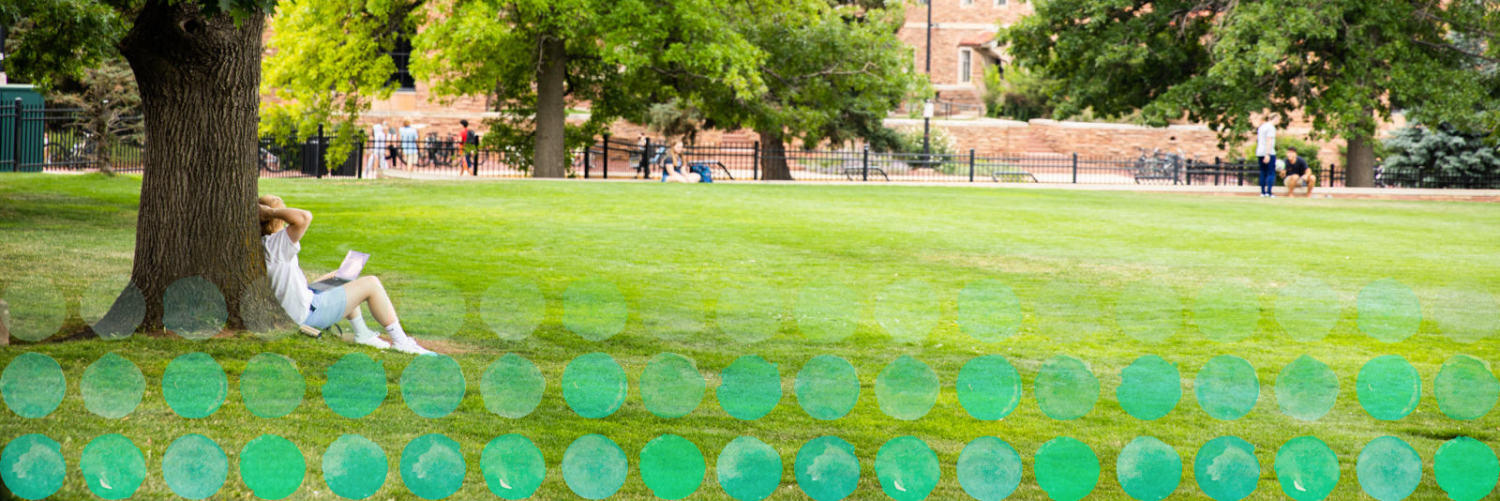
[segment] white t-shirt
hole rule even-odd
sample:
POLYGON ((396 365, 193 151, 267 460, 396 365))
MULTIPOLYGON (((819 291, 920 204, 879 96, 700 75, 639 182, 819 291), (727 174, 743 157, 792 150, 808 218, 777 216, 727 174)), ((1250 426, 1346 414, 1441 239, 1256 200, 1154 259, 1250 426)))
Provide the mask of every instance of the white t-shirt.
POLYGON ((301 322, 308 316, 313 295, 307 284, 306 277, 300 267, 298 259, 300 243, 292 241, 285 229, 263 237, 266 255, 266 264, 271 285, 273 291, 287 313, 294 321, 301 322))
POLYGON ((1276 154, 1275 153, 1276 128, 1269 120, 1260 126, 1257 131, 1257 136, 1256 157, 1262 157, 1276 154))

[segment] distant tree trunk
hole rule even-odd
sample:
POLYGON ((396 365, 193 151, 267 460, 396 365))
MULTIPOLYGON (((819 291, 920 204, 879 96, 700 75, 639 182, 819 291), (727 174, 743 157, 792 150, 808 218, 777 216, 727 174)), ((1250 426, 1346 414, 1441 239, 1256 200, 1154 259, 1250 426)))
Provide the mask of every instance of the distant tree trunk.
POLYGON ((565 41, 549 35, 544 35, 540 66, 537 82, 537 109, 535 127, 535 163, 533 175, 539 178, 561 178, 565 176, 568 163, 565 141, 566 111, 565 93, 567 56, 565 41))
POLYGON ((778 131, 766 130, 756 130, 760 137, 761 153, 761 180, 793 180, 786 157, 783 133, 778 131))
POLYGON ((1352 187, 1374 187, 1374 138, 1361 136, 1348 137, 1346 151, 1346 173, 1345 186, 1352 187))
POLYGON ((239 305, 248 287, 259 296, 269 296, 257 212, 257 132, 263 15, 252 15, 237 22, 227 15, 204 17, 194 1, 147 0, 120 48, 132 68, 140 90, 146 143, 132 278, 147 302, 143 330, 162 328, 164 290, 177 280, 198 275, 218 286, 225 298, 231 329, 244 325, 239 305))

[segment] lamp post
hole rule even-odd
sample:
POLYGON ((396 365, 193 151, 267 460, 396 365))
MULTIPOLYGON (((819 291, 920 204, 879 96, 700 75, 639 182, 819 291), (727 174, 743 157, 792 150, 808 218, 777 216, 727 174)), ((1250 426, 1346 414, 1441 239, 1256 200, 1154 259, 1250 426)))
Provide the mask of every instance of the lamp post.
MULTIPOLYGON (((932 3, 936 0, 924 0, 927 5, 925 64, 924 71, 929 78, 929 82, 932 82, 931 73, 931 44, 933 27, 932 22, 932 3)), ((924 104, 924 124, 923 161, 925 162, 930 154, 930 119, 932 115, 932 104, 929 99, 924 104)))

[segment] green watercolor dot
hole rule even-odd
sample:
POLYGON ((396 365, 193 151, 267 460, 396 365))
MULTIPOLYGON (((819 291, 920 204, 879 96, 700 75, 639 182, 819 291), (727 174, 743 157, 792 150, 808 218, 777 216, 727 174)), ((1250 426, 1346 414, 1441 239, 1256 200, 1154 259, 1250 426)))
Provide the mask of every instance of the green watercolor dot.
POLYGON ((860 474, 860 467, 855 447, 843 439, 833 436, 823 436, 805 443, 799 450, 795 460, 794 468, 798 486, 807 496, 817 501, 839 501, 853 493, 857 487, 860 474))
POLYGON ((1198 484, 1204 494, 1217 501, 1237 501, 1248 496, 1256 489, 1261 470, 1253 445, 1237 437, 1231 436, 1214 438, 1199 449, 1194 460, 1194 474, 1198 484))
POLYGON ((386 375, 382 363, 374 360, 362 353, 351 353, 342 357, 334 364, 328 368, 325 374, 326 381, 321 391, 325 404, 337 414, 350 419, 358 419, 368 415, 378 409, 388 394, 386 375))
POLYGON ((1242 417, 1252 410, 1259 397, 1260 386, 1253 366, 1246 360, 1230 355, 1221 355, 1210 360, 1196 375, 1194 384, 1196 397, 1200 406, 1207 414, 1215 419, 1230 421, 1242 417))
POLYGON ((876 298, 874 317, 877 323, 899 343, 918 343, 926 339, 936 327, 941 314, 941 308, 935 292, 931 285, 924 281, 915 279, 908 279, 889 284, 876 298))
POLYGON ((895 437, 884 444, 877 453, 875 464, 876 475, 886 495, 897 501, 920 501, 926 499, 939 482, 941 474, 938 459, 932 449, 921 439, 911 436, 895 437))
POLYGON ((533 280, 521 277, 506 277, 497 280, 489 287, 481 298, 480 313, 485 325, 502 340, 512 341, 524 339, 530 336, 541 323, 545 316, 546 301, 540 289, 533 280))
POLYGON ((1313 436, 1302 436, 1289 441, 1280 448, 1276 455, 1274 468, 1283 493, 1297 501, 1321 501, 1330 495, 1340 479, 1340 469, 1337 455, 1321 440, 1313 436))
POLYGON ((292 320, 280 303, 273 295, 263 295, 263 291, 271 289, 269 277, 264 276, 256 279, 242 289, 239 306, 243 329, 250 331, 256 338, 266 341, 281 340, 293 335, 297 330, 289 327, 299 324, 292 320))
POLYGON ((957 461, 956 468, 958 481, 967 494, 979 501, 1000 501, 1011 495, 1019 485, 1023 471, 1022 460, 1014 448, 1006 442, 994 436, 985 436, 974 439, 964 447, 957 461))
POLYGON ((640 454, 640 472, 643 481, 656 497, 668 500, 682 499, 696 492, 704 480, 706 472, 706 462, 701 450, 692 442, 680 436, 668 434, 657 437, 646 444, 640 454))
POLYGON ((620 333, 624 328, 629 312, 624 296, 612 282, 595 277, 590 277, 573 282, 564 292, 564 303, 563 324, 569 330, 590 341, 602 341, 620 333))
POLYGON ((462 290, 452 284, 437 278, 420 277, 389 288, 392 300, 396 305, 421 304, 422 308, 408 308, 401 310, 402 315, 400 319, 405 331, 412 333, 422 338, 432 338, 445 339, 451 337, 463 325, 467 307, 462 290))
POLYGON ((1116 469, 1117 481, 1129 496, 1140 501, 1158 501, 1165 498, 1175 491, 1180 483, 1183 470, 1182 459, 1174 448, 1153 437, 1142 436, 1134 439, 1123 448, 1117 458, 1116 469))
POLYGON ((459 443, 444 435, 435 433, 420 436, 407 443, 401 454, 399 469, 404 484, 408 490, 418 497, 430 500, 443 499, 457 492, 463 484, 466 467, 459 443))
POLYGON ((541 452, 529 438, 516 434, 508 434, 500 436, 488 443, 482 451, 480 464, 482 473, 490 492, 503 499, 518 500, 531 497, 546 477, 546 466, 541 452))
POLYGON ((756 355, 746 355, 734 360, 721 374, 721 384, 716 390, 716 397, 721 407, 730 415, 740 420, 753 421, 765 416, 775 408, 782 396, 782 389, 778 366, 756 355))
POLYGON ((1500 396, 1500 383, 1483 361, 1464 355, 1457 355, 1444 362, 1434 380, 1434 390, 1440 411, 1453 420, 1472 420, 1483 416, 1491 410, 1500 396))
POLYGON ((858 295, 846 286, 836 282, 824 280, 806 285, 800 291, 795 305, 794 314, 798 327, 808 340, 817 343, 831 343, 841 341, 852 335, 860 319, 860 308, 858 295))
POLYGON ((749 344, 769 339, 779 331, 784 314, 780 301, 781 293, 771 286, 738 284, 724 288, 719 296, 716 308, 716 322, 719 328, 729 339, 739 343, 749 344))
POLYGON ((1198 293, 1194 306, 1194 320, 1199 330, 1207 339, 1218 342, 1234 342, 1248 337, 1254 333, 1260 316, 1260 306, 1255 292, 1241 281, 1221 277, 1205 284, 1198 293))
POLYGON ((668 353, 661 353, 649 360, 640 380, 641 392, 647 410, 658 417, 668 419, 685 416, 695 410, 701 402, 706 390, 706 382, 691 360, 679 355, 668 353))
POLYGON ((35 500, 46 498, 57 492, 63 484, 66 472, 66 464, 58 442, 41 434, 26 434, 11 440, 0 454, 0 478, 13 495, 24 499, 35 500))
POLYGON ((218 492, 227 479, 229 467, 227 456, 217 443, 205 436, 197 434, 189 434, 176 439, 165 452, 162 458, 162 473, 164 481, 173 492, 182 497, 195 500, 204 499, 218 492))
POLYGON ((1127 286, 1114 305, 1114 316, 1121 332, 1133 339, 1147 343, 1161 343, 1181 332, 1183 319, 1183 305, 1179 295, 1170 287, 1148 280, 1142 280, 1127 286))
POLYGON ((1356 470, 1358 482, 1366 494, 1380 501, 1400 501, 1411 495, 1420 483, 1423 472, 1422 459, 1407 443, 1396 437, 1386 436, 1372 440, 1361 451, 1357 459, 1356 470))
POLYGON ((109 500, 125 499, 131 497, 144 481, 147 472, 143 455, 130 439, 118 434, 110 434, 96 437, 85 446, 80 458, 80 469, 84 480, 90 491, 101 498, 109 500))
POLYGON ((218 287, 201 276, 193 276, 176 280, 163 292, 163 327, 183 338, 196 341, 206 340, 218 334, 223 330, 228 319, 228 312, 223 295, 218 287))
POLYGON ((1121 383, 1116 390, 1116 397, 1122 408, 1133 417, 1147 421, 1155 420, 1165 416, 1175 409, 1182 396, 1182 389, 1180 372, 1177 366, 1156 355, 1146 355, 1138 358, 1121 371, 1121 383))
POLYGON ((359 500, 372 496, 384 486, 389 470, 386 454, 379 445, 362 436, 355 434, 347 434, 341 436, 332 443, 322 457, 322 474, 325 483, 334 494, 345 498, 359 500))
POLYGON ((887 365, 877 378, 875 390, 879 407, 883 413, 900 420, 910 421, 919 419, 927 414, 935 404, 940 386, 937 374, 926 364, 908 355, 904 355, 887 365))
POLYGON ((1303 355, 1283 368, 1277 379, 1275 389, 1278 406, 1283 414, 1300 420, 1315 421, 1327 414, 1334 407, 1340 388, 1337 376, 1326 364, 1307 355, 1303 355))
POLYGON ((80 314, 90 327, 103 340, 121 340, 131 337, 142 322, 145 314, 145 303, 144 296, 131 280, 128 274, 119 274, 98 280, 91 284, 80 300, 80 314), (113 309, 115 316, 108 316, 113 309))
POLYGON ((628 468, 627 459, 624 452, 616 443, 604 436, 595 434, 581 437, 570 444, 564 454, 561 467, 565 482, 572 492, 585 499, 596 500, 607 498, 616 493, 623 485, 627 475, 628 468))
POLYGON ((957 322, 963 332, 980 342, 993 343, 1007 339, 1019 332, 1024 318, 1019 299, 1012 289, 998 280, 987 279, 969 283, 960 291, 957 301, 957 322))
POLYGON ((506 418, 517 419, 527 416, 534 411, 541 401, 545 387, 545 379, 537 366, 525 358, 509 352, 488 366, 480 381, 481 393, 486 407, 490 412, 506 418))
POLYGON ((134 363, 114 353, 107 353, 86 369, 80 381, 80 389, 86 408, 91 412, 104 418, 117 419, 129 415, 135 410, 141 401, 145 388, 145 381, 142 373, 134 363))
POLYGON ((254 415, 264 418, 277 418, 285 416, 295 411, 302 401, 306 390, 306 381, 290 359, 279 354, 263 353, 251 358, 240 380, 240 389, 246 408, 254 415))
POLYGON ((1038 485, 1053 501, 1078 501, 1088 496, 1096 487, 1101 474, 1100 462, 1096 454, 1084 443, 1070 437, 1059 437, 1044 443, 1035 454, 1033 470, 1038 485))
POLYGON ((733 440, 721 451, 716 463, 716 475, 718 483, 727 495, 739 501, 759 501, 769 496, 779 487, 783 469, 783 464, 779 455, 771 446, 754 437, 742 436, 733 440))
POLYGON ((1441 333, 1450 339, 1462 343, 1473 343, 1488 338, 1500 330, 1500 305, 1484 286, 1474 282, 1463 282, 1443 288, 1430 304, 1432 319, 1441 333))
POLYGON ((206 418, 216 412, 224 402, 227 395, 228 383, 224 370, 210 355, 198 351, 177 357, 169 363, 163 375, 162 389, 164 398, 173 411, 182 417, 192 419, 206 418))
POLYGON ((31 275, 9 281, 5 287, 3 296, 9 307, 9 316, 8 331, 12 337, 28 341, 42 341, 58 333, 66 319, 66 303, 62 293, 51 280, 42 276, 31 275))
POLYGON ((304 480, 306 471, 306 462, 302 453, 294 443, 278 435, 264 434, 246 443, 239 456, 239 470, 242 481, 258 498, 274 501, 285 498, 296 492, 304 480))
POLYGON ((1087 340, 1110 333, 1110 323, 1104 313, 1104 309, 1097 296, 1085 285, 1067 281, 1058 280, 1047 283, 1038 293, 1035 306, 1038 327, 1052 342, 1065 343, 1087 340))
POLYGON ((1338 296, 1326 283, 1314 278, 1303 278, 1280 289, 1275 301, 1274 312, 1275 319, 1285 332, 1296 341, 1305 342, 1319 341, 1328 335, 1336 324, 1340 314, 1340 302, 1338 296))
POLYGON ((798 373, 794 388, 799 404, 809 416, 819 420, 836 420, 848 414, 857 402, 860 391, 860 384, 854 367, 846 359, 829 355, 820 355, 810 360, 798 373))
POLYGON ((976 357, 965 363, 957 376, 956 387, 958 400, 967 413, 973 418, 986 421, 992 421, 1005 418, 1017 407, 1022 395, 1021 379, 1017 370, 1002 355, 985 355, 976 357))
POLYGON ((63 400, 66 390, 66 381, 65 376, 58 362, 49 356, 40 353, 28 352, 15 357, 0 374, 0 392, 8 408, 20 417, 31 419, 45 417, 54 411, 63 400))
POLYGON ((401 393, 406 406, 419 416, 426 418, 440 418, 448 415, 457 409, 464 396, 466 383, 459 363, 450 357, 442 355, 425 355, 413 358, 403 371, 401 379, 401 393))
POLYGON ((1398 355, 1386 355, 1371 360, 1362 366, 1356 379, 1357 396, 1360 404, 1371 417, 1381 420, 1391 421, 1400 420, 1415 410, 1420 401, 1422 390, 1422 384, 1420 376, 1414 367, 1405 359, 1398 355))
POLYGON ((580 416, 591 419, 603 418, 611 415, 619 409, 625 400, 628 387, 627 379, 622 367, 607 353, 592 353, 576 357, 566 366, 562 379, 562 386, 564 399, 571 409, 580 416))
POLYGON ((1035 380, 1035 391, 1039 406, 1048 417, 1058 420, 1073 420, 1088 414, 1094 407, 1098 399, 1100 391, 1099 381, 1082 361, 1066 355, 1058 355, 1047 361, 1040 370, 1035 380))
POLYGON ((1437 484, 1453 501, 1477 501, 1489 495, 1500 480, 1500 461, 1493 450, 1484 443, 1467 436, 1461 436, 1447 441, 1440 446, 1434 456, 1433 465, 1437 484))
POLYGON ((1393 343, 1405 340, 1417 331, 1422 319, 1420 300, 1410 288, 1398 281, 1387 278, 1370 283, 1360 291, 1357 301, 1358 312, 1357 323, 1359 330, 1383 343, 1393 343))

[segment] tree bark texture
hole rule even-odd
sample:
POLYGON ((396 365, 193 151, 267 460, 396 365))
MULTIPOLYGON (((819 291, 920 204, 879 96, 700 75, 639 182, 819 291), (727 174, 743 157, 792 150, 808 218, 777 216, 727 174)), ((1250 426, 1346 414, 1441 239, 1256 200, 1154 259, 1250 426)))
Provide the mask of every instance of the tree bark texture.
POLYGON ((537 110, 535 126, 535 155, 534 178, 560 178, 565 177, 568 163, 565 140, 566 112, 565 94, 567 59, 565 41, 545 34, 542 40, 537 82, 537 110))
POLYGON ((1346 168, 1345 187, 1374 187, 1374 139, 1367 136, 1348 137, 1346 151, 1346 168))
POLYGON ((792 180, 786 153, 783 134, 778 131, 762 130, 757 130, 762 150, 761 155, 761 180, 792 180))

